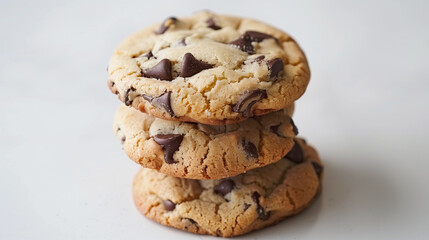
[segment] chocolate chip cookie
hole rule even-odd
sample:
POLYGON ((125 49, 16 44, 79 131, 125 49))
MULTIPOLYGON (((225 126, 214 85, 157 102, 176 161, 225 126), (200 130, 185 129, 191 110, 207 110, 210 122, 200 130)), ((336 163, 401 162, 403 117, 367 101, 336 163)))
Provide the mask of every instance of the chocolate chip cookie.
POLYGON ((298 131, 291 117, 293 108, 288 108, 262 116, 251 118, 235 124, 214 126, 197 123, 191 123, 172 121, 157 118, 126 106, 121 106, 115 116, 113 130, 122 143, 123 149, 130 158, 144 167, 155 169, 163 173, 176 177, 198 179, 218 179, 237 175, 254 168, 261 167, 279 160, 292 149, 294 143, 293 139, 298 131))
POLYGON ((290 105, 304 93, 310 78, 310 72, 306 57, 298 45, 289 35, 278 29, 255 20, 214 14, 209 12, 201 12, 193 16, 185 18, 170 17, 163 21, 134 34, 121 43, 112 56, 108 69, 109 78, 107 86, 127 105, 154 116, 169 120, 195 122, 213 125, 222 125, 242 121, 252 116, 261 115, 280 110, 290 105))
POLYGON ((323 174, 323 168, 316 151, 302 140, 298 138, 294 156, 288 156, 273 164, 247 172, 231 178, 216 180, 198 180, 182 179, 165 175, 154 170, 142 168, 135 178, 133 186, 133 195, 136 206, 143 215, 161 224, 199 234, 209 234, 218 236, 229 237, 239 235, 274 224, 286 217, 299 213, 310 205, 317 195, 321 187, 321 178, 323 174))

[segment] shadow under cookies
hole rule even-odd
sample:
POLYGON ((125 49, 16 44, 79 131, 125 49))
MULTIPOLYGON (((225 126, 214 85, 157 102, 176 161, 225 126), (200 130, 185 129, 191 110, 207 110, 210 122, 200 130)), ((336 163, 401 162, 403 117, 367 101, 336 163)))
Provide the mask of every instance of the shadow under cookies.
POLYGON ((379 170, 375 166, 368 166, 358 163, 359 159, 341 159, 333 161, 321 158, 325 165, 325 170, 321 194, 310 207, 298 215, 290 217, 273 226, 236 238, 237 239, 302 239, 309 235, 314 236, 315 231, 321 232, 315 235, 320 235, 323 239, 329 236, 336 238, 358 231, 366 231, 368 228, 371 231, 382 231, 382 226, 387 226, 394 221, 398 221, 399 214, 394 210, 404 206, 399 206, 398 195, 393 184, 388 181, 386 174, 387 168, 379 170))

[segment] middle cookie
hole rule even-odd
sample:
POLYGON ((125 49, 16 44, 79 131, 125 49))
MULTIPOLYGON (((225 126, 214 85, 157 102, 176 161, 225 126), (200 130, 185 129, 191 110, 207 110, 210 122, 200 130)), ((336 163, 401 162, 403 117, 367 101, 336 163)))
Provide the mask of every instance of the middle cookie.
POLYGON ((291 118, 293 107, 288 108, 262 116, 251 118, 239 123, 215 126, 193 123, 170 121, 156 118, 129 107, 122 105, 115 115, 113 131, 121 141, 126 154, 133 160, 144 167, 154 169, 171 176, 183 178, 198 179, 217 179, 231 177, 255 168, 262 167, 279 160, 291 150, 294 144, 293 138, 297 135, 298 131, 291 118))

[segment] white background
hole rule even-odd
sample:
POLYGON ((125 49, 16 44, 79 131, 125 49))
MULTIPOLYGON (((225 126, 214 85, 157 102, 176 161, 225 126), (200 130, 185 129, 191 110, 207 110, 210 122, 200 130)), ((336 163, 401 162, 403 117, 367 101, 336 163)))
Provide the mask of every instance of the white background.
POLYGON ((429 233, 429 70, 429 2, 395 1, 314 1, 177 1, 2 1, 0 6, 0 239, 210 239, 161 226, 144 218, 135 210, 131 197, 131 183, 138 166, 127 158, 111 131, 112 117, 120 103, 106 86, 108 60, 115 47, 129 34, 172 15, 178 16, 189 15, 197 10, 208 9, 221 13, 236 14, 260 19, 285 30, 295 37, 307 54, 312 72, 312 79, 305 95, 297 103, 295 120, 302 136, 317 147, 326 165, 323 194, 310 209, 273 227, 247 235, 243 239, 429 239, 429 233))

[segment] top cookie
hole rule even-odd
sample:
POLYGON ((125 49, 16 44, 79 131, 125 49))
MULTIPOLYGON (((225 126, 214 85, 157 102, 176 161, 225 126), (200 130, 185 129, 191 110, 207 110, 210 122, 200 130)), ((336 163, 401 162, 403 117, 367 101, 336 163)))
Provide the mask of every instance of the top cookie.
POLYGON ((111 58, 108 70, 109 74, 108 86, 126 104, 157 117, 170 120, 196 122, 214 125, 220 125, 238 122, 255 115, 261 115, 287 107, 304 93, 310 77, 310 71, 304 54, 295 41, 287 34, 273 27, 255 20, 214 14, 209 12, 201 12, 191 17, 185 18, 169 18, 160 24, 156 24, 133 35, 120 44, 111 58))

